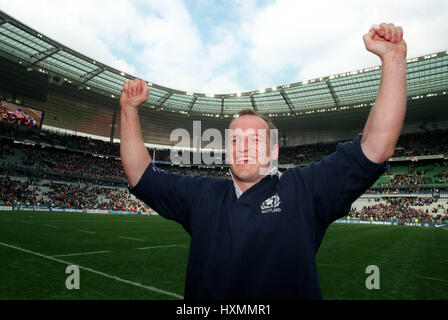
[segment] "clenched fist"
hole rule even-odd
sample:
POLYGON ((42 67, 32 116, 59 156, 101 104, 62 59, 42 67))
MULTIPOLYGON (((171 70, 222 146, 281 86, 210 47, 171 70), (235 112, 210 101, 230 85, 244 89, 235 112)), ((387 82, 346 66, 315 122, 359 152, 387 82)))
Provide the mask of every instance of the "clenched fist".
POLYGON ((394 24, 381 23, 380 25, 373 25, 370 29, 368 33, 363 36, 363 39, 367 50, 379 56, 381 60, 389 58, 406 58, 407 48, 405 41, 403 39, 403 29, 399 26, 396 27, 394 24))
POLYGON ((120 98, 120 104, 122 108, 137 108, 147 100, 149 96, 149 90, 148 86, 146 82, 142 80, 134 79, 136 80, 129 80, 125 82, 123 87, 123 91, 120 98))

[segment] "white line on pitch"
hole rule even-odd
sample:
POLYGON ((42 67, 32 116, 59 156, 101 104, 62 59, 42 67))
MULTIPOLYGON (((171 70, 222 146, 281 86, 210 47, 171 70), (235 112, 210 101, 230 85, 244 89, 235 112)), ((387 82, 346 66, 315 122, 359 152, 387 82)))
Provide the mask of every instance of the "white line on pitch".
POLYGON ((109 253, 112 251, 93 251, 95 252, 78 253, 67 254, 59 255, 54 255, 50 257, 55 257, 72 256, 87 255, 94 254, 105 253, 109 253))
POLYGON ((323 266, 330 267, 330 265, 329 264, 317 263, 318 266, 323 266))
POLYGON ((431 280, 435 280, 437 281, 444 282, 448 283, 448 280, 447 280, 436 278, 421 276, 418 275, 415 277, 419 278, 431 280))
POLYGON ((79 230, 74 230, 76 231, 85 233, 94 234, 96 233, 92 231, 77 229, 79 230))
POLYGON ((60 228, 60 227, 52 225, 43 225, 51 228, 60 228))
MULTIPOLYGON (((159 293, 179 299, 183 299, 184 297, 175 293, 167 291, 151 286, 144 285, 137 282, 135 282, 124 279, 108 274, 86 267, 79 265, 77 265, 79 268, 93 273, 108 278, 124 283, 152 291, 159 293)), ((68 265, 75 265, 73 263, 55 258, 32 251, 4 243, 0 242, 0 245, 14 249, 31 254, 50 260, 60 263, 68 265)))
POLYGON ((131 240, 141 241, 145 241, 146 240, 135 238, 122 236, 118 236, 118 238, 121 238, 131 240))
POLYGON ((34 224, 32 222, 24 221, 20 221, 20 223, 29 224, 34 224))
POLYGON ((148 247, 136 248, 139 250, 153 249, 158 248, 176 247, 180 247, 177 245, 163 245, 159 246, 152 246, 148 247))

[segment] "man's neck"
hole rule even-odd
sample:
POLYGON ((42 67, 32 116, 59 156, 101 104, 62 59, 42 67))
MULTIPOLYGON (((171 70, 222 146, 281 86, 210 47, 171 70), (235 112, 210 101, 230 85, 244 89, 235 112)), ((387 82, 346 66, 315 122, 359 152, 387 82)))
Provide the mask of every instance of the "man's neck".
MULTIPOLYGON (((246 191, 263 179, 266 175, 261 175, 256 179, 252 181, 243 181, 239 179, 234 175, 233 174, 230 169, 229 169, 233 182, 234 182, 235 190, 238 199, 245 191, 246 191)), ((280 176, 281 174, 276 167, 274 168, 270 168, 268 175, 269 174, 277 174, 277 172, 280 176)))
POLYGON ((233 178, 234 178, 233 180, 238 187, 241 192, 242 193, 243 193, 249 189, 263 179, 266 176, 259 176, 255 181, 245 182, 247 181, 242 181, 234 176, 233 178))

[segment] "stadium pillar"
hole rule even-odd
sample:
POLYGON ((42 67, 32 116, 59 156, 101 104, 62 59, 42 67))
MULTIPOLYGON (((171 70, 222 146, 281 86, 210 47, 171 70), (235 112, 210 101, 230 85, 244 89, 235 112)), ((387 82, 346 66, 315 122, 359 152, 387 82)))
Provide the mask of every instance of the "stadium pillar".
POLYGON ((114 130, 116 126, 116 117, 117 109, 114 109, 112 121, 111 125, 110 138, 110 142, 113 143, 114 135, 114 130))
POLYGON ((287 147, 287 143, 286 130, 283 130, 282 135, 282 147, 285 148, 287 147))
POLYGON ((437 119, 433 119, 433 130, 436 131, 438 130, 438 126, 437 119))

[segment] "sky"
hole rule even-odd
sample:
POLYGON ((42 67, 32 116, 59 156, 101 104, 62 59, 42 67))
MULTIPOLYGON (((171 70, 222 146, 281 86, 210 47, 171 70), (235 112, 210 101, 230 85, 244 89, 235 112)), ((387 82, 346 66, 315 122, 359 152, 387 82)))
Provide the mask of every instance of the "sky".
POLYGON ((0 0, 0 9, 28 26, 62 44, 91 58, 138 78, 170 88, 188 92, 214 94, 246 92, 380 65, 379 58, 366 50, 362 38, 372 25, 384 22, 402 26, 410 58, 448 50, 448 0, 376 0, 314 1, 282 0, 111 0, 0 0))

